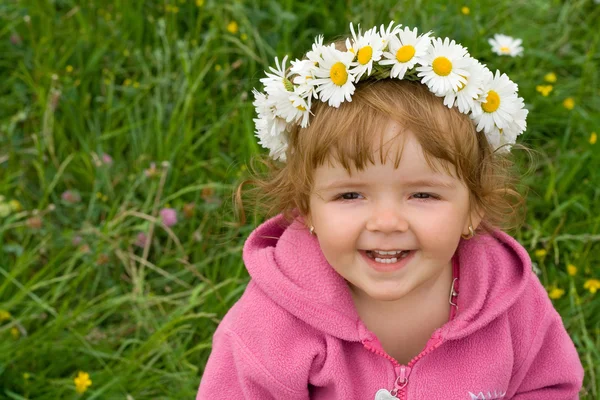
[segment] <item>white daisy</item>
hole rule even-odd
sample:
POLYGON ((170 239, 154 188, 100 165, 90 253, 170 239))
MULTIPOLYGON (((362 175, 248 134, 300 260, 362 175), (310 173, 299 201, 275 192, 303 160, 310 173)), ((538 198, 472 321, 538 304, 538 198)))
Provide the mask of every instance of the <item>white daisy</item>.
POLYGON ((499 135, 501 130, 508 129, 515 129, 514 123, 521 124, 524 131, 524 116, 519 110, 523 108, 523 100, 517 96, 518 86, 510 80, 506 74, 502 74, 497 70, 494 76, 487 69, 484 73, 483 92, 478 101, 472 109, 471 117, 477 125, 476 128, 479 131, 483 130, 487 135, 499 135), (522 117, 523 122, 515 120, 515 116, 522 117))
POLYGON ((275 105, 275 115, 285 120, 287 124, 296 123, 300 121, 302 127, 307 127, 310 110, 306 100, 301 97, 298 93, 285 90, 277 90, 269 95, 269 100, 273 101, 275 105))
POLYGON ((352 35, 352 43, 349 38, 346 41, 346 48, 356 56, 356 60, 350 64, 354 67, 351 72, 356 76, 356 81, 357 83, 366 71, 368 77, 371 73, 374 60, 375 61, 379 61, 382 55, 383 45, 381 38, 375 29, 371 29, 362 34, 360 31, 360 24, 358 27, 358 35, 356 34, 352 23, 350 23, 350 27, 352 35))
POLYGON ((499 141, 498 145, 495 148, 508 144, 501 149, 504 151, 510 151, 512 144, 516 143, 517 137, 525 131, 526 127, 526 118, 528 114, 528 110, 524 108, 524 102, 522 98, 518 98, 518 106, 520 107, 513 115, 513 121, 509 123, 505 129, 500 130, 499 141))
POLYGON ((452 91, 444 96, 444 103, 449 109, 456 105, 461 113, 468 114, 472 110, 475 105, 476 101, 481 95, 483 91, 482 84, 483 84, 485 67, 476 60, 471 58, 470 64, 466 67, 469 73, 466 84, 460 84, 458 91, 452 91))
POLYGON ((307 125, 309 114, 309 106, 299 93, 295 93, 295 87, 289 79, 290 73, 286 73, 286 69, 287 55, 280 64, 277 58, 275 58, 276 68, 270 67, 271 73, 266 72, 267 78, 262 78, 261 81, 265 87, 265 91, 269 95, 264 97, 257 93, 255 93, 257 112, 264 117, 268 122, 268 126, 278 132, 282 124, 276 120, 269 124, 272 118, 271 114, 284 120, 286 124, 295 123, 301 120, 303 128, 307 125))
POLYGON ((311 60, 317 58, 321 57, 321 49, 323 48, 323 44, 324 36, 322 35, 318 35, 315 39, 315 43, 313 43, 311 50, 306 53, 306 58, 311 60))
POLYGON ((462 84, 466 84, 469 73, 467 68, 471 62, 467 49, 448 38, 443 39, 437 38, 432 41, 427 53, 423 58, 422 66, 416 68, 418 72, 418 76, 422 78, 421 82, 427 85, 432 92, 439 96, 444 96, 453 90, 457 91, 462 84))
POLYGON ((267 133, 269 130, 269 122, 264 118, 254 119, 256 130, 255 135, 259 140, 259 144, 264 148, 268 149, 270 157, 276 160, 286 161, 286 157, 285 153, 288 146, 287 138, 284 134, 278 135, 272 135, 267 133))
POLYGON ((522 39, 516 39, 512 37, 506 35, 500 34, 495 34, 493 39, 488 39, 488 43, 492 46, 492 51, 499 55, 508 55, 513 57, 518 56, 522 56, 523 50, 522 43, 522 39))
POLYGON ((422 63, 422 57, 426 54, 431 42, 430 32, 421 35, 417 35, 417 28, 411 31, 407 26, 403 30, 399 30, 398 35, 391 36, 388 45, 389 51, 383 53, 385 59, 379 62, 380 65, 393 65, 390 74, 391 78, 403 79, 406 72, 414 67, 417 62, 422 63))
MULTIPOLYGON (((392 37, 398 33, 402 25, 401 24, 395 25, 394 26, 394 21, 391 21, 388 26, 387 28, 382 24, 380 27, 379 37, 380 36, 382 42, 383 48, 384 50, 388 45, 389 41, 392 37)), ((374 27, 373 30, 376 30, 376 27, 374 27)))
POLYGON ((311 97, 318 98, 315 86, 310 84, 310 82, 314 77, 314 73, 316 69, 316 66, 314 62, 310 60, 296 60, 291 62, 290 76, 295 86, 295 92, 301 96, 307 98, 310 106, 311 97))
POLYGON ((354 83, 355 79, 354 75, 349 70, 350 64, 354 56, 351 52, 342 52, 336 49, 334 43, 329 46, 325 46, 321 47, 321 57, 315 59, 310 61, 316 61, 318 65, 314 74, 316 79, 312 80, 311 84, 317 86, 316 90, 320 97, 320 101, 327 101, 330 106, 338 108, 343 101, 351 101, 351 97, 355 89, 354 83))
POLYGON ((275 101, 263 93, 253 90, 255 98, 254 104, 257 114, 261 120, 265 121, 265 123, 261 125, 260 131, 265 135, 272 136, 278 136, 287 130, 287 122, 282 118, 277 116, 276 111, 277 105, 275 101))
POLYGON ((285 56, 280 65, 277 56, 275 59, 276 68, 269 67, 270 73, 266 71, 264 73, 268 76, 259 80, 264 84, 264 89, 266 93, 270 94, 282 88, 285 90, 293 90, 293 86, 287 77, 286 72, 286 63, 289 56, 285 56))

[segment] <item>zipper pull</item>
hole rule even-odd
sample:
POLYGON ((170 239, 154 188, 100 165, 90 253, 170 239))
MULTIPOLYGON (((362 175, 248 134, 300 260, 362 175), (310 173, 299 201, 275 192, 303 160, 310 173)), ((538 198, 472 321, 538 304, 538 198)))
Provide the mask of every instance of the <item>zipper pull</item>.
POLYGON ((408 377, 411 371, 411 369, 403 365, 399 366, 400 370, 399 374, 394 383, 394 387, 391 392, 385 389, 379 389, 375 396, 375 400, 393 400, 398 399, 398 394, 401 390, 407 386, 408 382, 408 377))

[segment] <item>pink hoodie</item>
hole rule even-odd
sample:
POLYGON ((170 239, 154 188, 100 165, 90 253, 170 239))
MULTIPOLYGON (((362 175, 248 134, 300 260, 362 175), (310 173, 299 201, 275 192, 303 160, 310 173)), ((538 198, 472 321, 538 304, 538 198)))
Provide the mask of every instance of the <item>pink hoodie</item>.
POLYGON ((525 249, 510 236, 500 231, 460 242, 454 258, 455 274, 460 276, 458 311, 450 321, 434 332, 423 351, 406 365, 401 365, 385 352, 374 334, 367 329, 358 316, 346 283, 330 266, 321 251, 317 240, 298 219, 288 226, 280 215, 267 221, 251 233, 244 246, 243 257, 251 279, 242 297, 228 312, 214 334, 212 351, 201 381, 197 399, 323 400, 378 399, 532 399, 554 400, 577 399, 583 378, 583 369, 576 350, 540 281, 532 271, 530 259, 525 249))

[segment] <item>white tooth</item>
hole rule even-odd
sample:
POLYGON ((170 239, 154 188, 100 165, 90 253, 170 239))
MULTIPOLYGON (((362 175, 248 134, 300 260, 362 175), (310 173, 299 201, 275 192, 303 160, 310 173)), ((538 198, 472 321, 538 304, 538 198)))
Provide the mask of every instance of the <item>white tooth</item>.
POLYGON ((401 253, 403 251, 373 251, 381 255, 393 255, 401 253))
POLYGON ((375 258, 375 261, 381 263, 393 263, 397 262, 397 258, 387 259, 375 258))

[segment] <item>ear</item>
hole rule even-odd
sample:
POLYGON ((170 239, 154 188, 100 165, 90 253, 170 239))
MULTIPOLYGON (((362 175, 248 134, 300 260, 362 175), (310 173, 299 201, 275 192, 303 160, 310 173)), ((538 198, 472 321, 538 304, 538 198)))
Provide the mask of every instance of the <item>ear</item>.
POLYGON ((484 212, 477 206, 472 206, 469 214, 469 218, 465 221, 465 225, 463 226, 462 233, 466 236, 470 234, 469 230, 469 226, 472 225, 474 232, 480 224, 484 216, 484 212))

